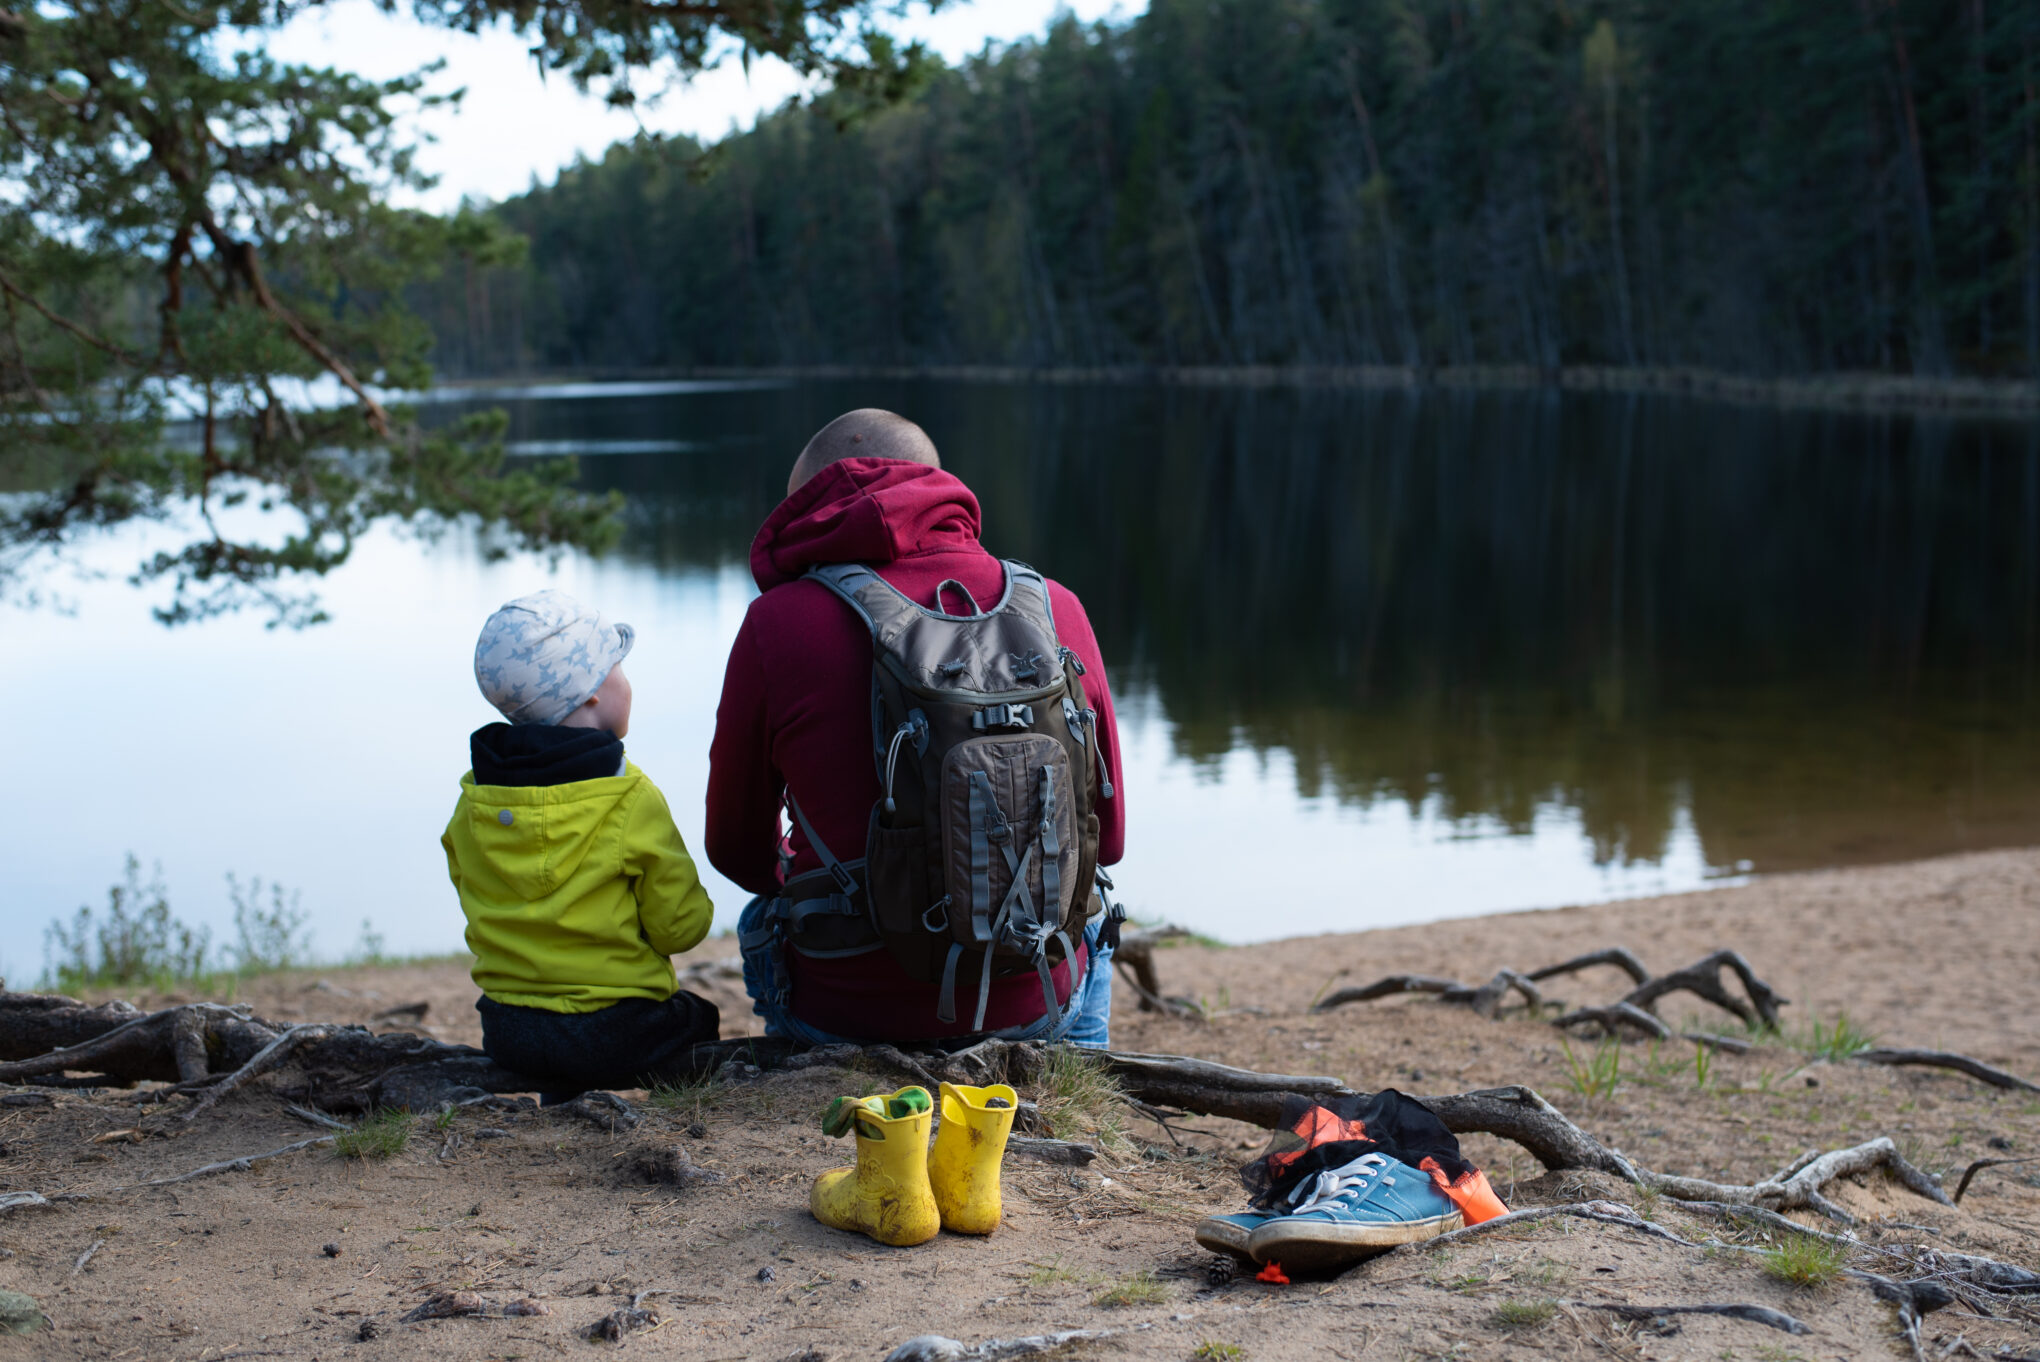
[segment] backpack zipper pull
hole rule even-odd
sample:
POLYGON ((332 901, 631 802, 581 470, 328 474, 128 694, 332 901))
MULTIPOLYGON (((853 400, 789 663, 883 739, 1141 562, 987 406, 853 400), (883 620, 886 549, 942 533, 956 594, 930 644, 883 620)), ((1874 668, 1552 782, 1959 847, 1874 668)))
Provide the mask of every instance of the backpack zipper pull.
POLYGON ((896 813, 896 805, 892 792, 897 758, 904 741, 914 732, 916 725, 910 720, 901 725, 890 740, 885 766, 885 787, 884 810, 888 817, 896 813))
POLYGON ((1096 757, 1101 784, 1100 797, 1108 800, 1114 798, 1114 789, 1111 779, 1110 772, 1099 734, 1096 709, 1088 708, 1082 713, 1092 732, 1093 747, 1096 757))

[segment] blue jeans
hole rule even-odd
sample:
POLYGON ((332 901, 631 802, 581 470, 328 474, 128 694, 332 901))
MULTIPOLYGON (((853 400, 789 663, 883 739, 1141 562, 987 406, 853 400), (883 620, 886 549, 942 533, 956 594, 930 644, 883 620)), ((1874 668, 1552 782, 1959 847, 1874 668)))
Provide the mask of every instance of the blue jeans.
MULTIPOLYGON (((784 948, 777 932, 767 930, 771 925, 767 899, 753 898, 741 912, 738 927, 745 985, 755 1013, 763 1018, 767 1036, 793 1039, 809 1045, 863 1042, 820 1030, 801 1021, 790 1008, 776 1000, 773 982, 783 967, 778 955, 784 948)), ((1086 928, 1085 937, 1089 956, 1087 969, 1060 1015, 1046 1015, 1032 1023, 989 1034, 1008 1040, 1050 1039, 1093 1049, 1109 1049, 1112 970, 1112 952, 1099 946, 1102 922, 1086 928)))

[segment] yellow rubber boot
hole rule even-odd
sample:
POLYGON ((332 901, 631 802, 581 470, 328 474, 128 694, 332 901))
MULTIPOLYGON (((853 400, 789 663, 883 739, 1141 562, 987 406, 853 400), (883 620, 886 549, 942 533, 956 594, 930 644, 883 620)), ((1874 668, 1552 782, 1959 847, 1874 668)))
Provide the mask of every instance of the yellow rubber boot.
POLYGON ((810 1211, 824 1225, 865 1234, 890 1246, 912 1246, 936 1237, 942 1223, 928 1178, 927 1151, 933 1104, 925 1089, 913 1085, 888 1096, 836 1099, 824 1120, 824 1130, 831 1134, 855 1131, 856 1165, 824 1172, 811 1188, 810 1211))
POLYGON ((1017 1107, 1016 1091, 1007 1085, 976 1087, 943 1083, 940 1088, 942 1119, 927 1163, 942 1226, 957 1233, 989 1235, 999 1226, 1002 1211, 1000 1177, 1001 1162, 1017 1107))

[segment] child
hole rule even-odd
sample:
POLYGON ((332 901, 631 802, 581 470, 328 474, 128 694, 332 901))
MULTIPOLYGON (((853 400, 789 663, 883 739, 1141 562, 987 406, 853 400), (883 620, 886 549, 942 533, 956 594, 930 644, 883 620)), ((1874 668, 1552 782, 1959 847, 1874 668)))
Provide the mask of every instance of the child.
POLYGON ((546 1085, 545 1101, 562 1101, 584 1090, 638 1086, 683 1072, 689 1046, 718 1038, 719 1014, 713 1003, 678 988, 669 956, 693 948, 708 930, 713 909, 659 789, 623 755, 633 695, 620 665, 635 640, 630 625, 614 625, 560 591, 549 589, 509 602, 488 619, 477 642, 474 671, 483 694, 508 720, 476 730, 459 803, 441 840, 468 925, 485 1049, 493 1061, 546 1085))

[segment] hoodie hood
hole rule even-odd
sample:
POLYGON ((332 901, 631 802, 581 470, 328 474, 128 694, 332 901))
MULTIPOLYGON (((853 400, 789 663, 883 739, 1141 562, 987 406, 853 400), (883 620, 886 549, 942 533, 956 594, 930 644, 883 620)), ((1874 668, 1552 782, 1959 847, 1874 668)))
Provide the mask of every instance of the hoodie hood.
POLYGON ((471 734, 471 763, 476 785, 507 787, 551 786, 620 775, 625 753, 622 742, 607 730, 537 724, 515 725, 494 722, 471 734))
POLYGON ((976 497, 959 479, 940 469, 901 460, 854 458, 832 464, 793 492, 768 517, 753 542, 749 561, 761 591, 797 579, 811 566, 842 563, 885 564, 918 554, 976 546, 981 529, 981 511, 976 497))
POLYGON ((477 886, 492 880, 495 895, 530 904, 546 897, 588 868, 589 873, 623 874, 615 838, 600 835, 643 779, 641 771, 622 762, 622 743, 606 731, 492 724, 470 738, 475 768, 462 778, 462 798, 447 833, 466 872, 477 886), (563 773, 578 766, 593 772, 566 780, 563 773))

